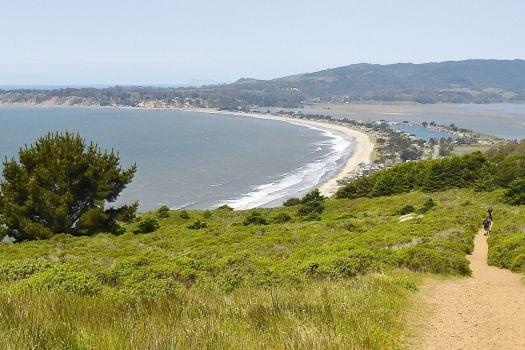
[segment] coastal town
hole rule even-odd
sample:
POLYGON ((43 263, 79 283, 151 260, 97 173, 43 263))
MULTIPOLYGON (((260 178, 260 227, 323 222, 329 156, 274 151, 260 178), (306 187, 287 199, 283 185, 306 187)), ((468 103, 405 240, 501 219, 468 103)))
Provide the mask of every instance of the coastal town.
POLYGON ((348 127, 360 131, 369 136, 374 146, 369 162, 361 162, 336 182, 341 185, 353 180, 401 163, 420 160, 439 159, 454 154, 458 155, 477 150, 486 150, 509 141, 492 135, 487 135, 452 125, 440 125, 433 122, 413 123, 407 121, 395 122, 384 120, 375 121, 357 120, 348 118, 314 114, 304 114, 300 112, 290 112, 280 111, 274 115, 282 117, 316 121, 348 127), (429 131, 434 135, 438 135, 441 137, 424 137, 420 131, 429 131))

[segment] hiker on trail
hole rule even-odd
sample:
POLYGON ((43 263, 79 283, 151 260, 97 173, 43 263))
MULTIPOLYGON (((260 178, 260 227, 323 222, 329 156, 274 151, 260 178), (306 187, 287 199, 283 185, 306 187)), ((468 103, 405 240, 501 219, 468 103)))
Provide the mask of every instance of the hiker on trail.
POLYGON ((485 232, 484 235, 487 236, 488 236, 492 227, 493 222, 493 211, 494 211, 492 207, 490 207, 487 212, 487 215, 483 221, 483 227, 485 232))

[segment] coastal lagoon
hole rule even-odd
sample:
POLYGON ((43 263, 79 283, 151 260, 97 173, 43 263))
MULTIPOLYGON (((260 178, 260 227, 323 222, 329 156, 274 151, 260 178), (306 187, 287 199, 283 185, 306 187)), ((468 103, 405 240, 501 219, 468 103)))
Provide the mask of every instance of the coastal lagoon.
POLYGON ((396 122, 392 126, 392 127, 407 133, 416 137, 422 140, 429 141, 430 139, 439 140, 442 138, 449 138, 456 139, 456 136, 451 133, 449 133, 424 127, 418 124, 411 124, 396 122))
MULTIPOLYGON (((525 104, 521 103, 469 104, 426 104, 404 103, 361 104, 357 103, 341 104, 330 104, 317 104, 298 109, 270 108, 261 108, 262 111, 270 110, 275 113, 281 110, 290 111, 300 111, 306 114, 320 114, 359 120, 403 122, 418 123, 434 121, 439 124, 446 125, 453 123, 459 127, 469 129, 481 133, 493 135, 507 139, 525 139, 525 104)), ((417 134, 417 129, 411 131, 417 134)), ((449 137, 446 133, 443 137, 449 137)), ((434 138, 441 135, 433 135, 434 138)), ((426 138, 422 133, 421 137, 426 138)))
POLYGON ((49 132, 66 131, 78 132, 89 141, 95 141, 102 149, 114 149, 118 151, 125 166, 136 163, 138 170, 134 180, 122 194, 117 204, 139 201, 141 210, 151 210, 165 204, 173 208, 212 208, 222 204, 228 204, 237 208, 250 208, 260 206, 274 206, 293 196, 301 196, 318 184, 333 176, 345 162, 353 148, 352 137, 332 130, 277 121, 229 115, 177 110, 147 110, 116 108, 81 108, 1 106, 0 111, 0 155, 10 157, 15 156, 20 147, 49 132))

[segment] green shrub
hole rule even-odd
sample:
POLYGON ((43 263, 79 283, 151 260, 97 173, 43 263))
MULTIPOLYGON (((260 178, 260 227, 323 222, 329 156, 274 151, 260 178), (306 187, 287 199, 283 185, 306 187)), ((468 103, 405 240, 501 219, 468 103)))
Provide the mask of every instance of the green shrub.
POLYGON ((208 219, 212 217, 212 214, 210 210, 205 210, 205 212, 203 214, 204 218, 207 218, 208 219))
POLYGON ((268 225, 268 221, 262 215, 259 211, 255 210, 253 210, 246 218, 243 223, 244 226, 253 225, 268 225))
POLYGON ((400 209, 398 213, 400 215, 404 215, 412 213, 416 210, 415 209, 413 205, 406 205, 400 209))
POLYGON ((525 178, 525 154, 521 153, 522 154, 515 154, 507 156, 497 155, 491 159, 493 160, 494 166, 492 166, 492 172, 495 179, 497 185, 504 187, 508 187, 513 181, 517 179, 521 179, 525 178))
POLYGON ((137 227, 133 232, 137 234, 140 233, 150 233, 156 231, 160 226, 157 220, 153 218, 147 218, 140 221, 137 227))
POLYGON ((225 204, 225 205, 220 206, 216 208, 216 210, 223 211, 227 211, 227 212, 235 210, 229 206, 225 204))
POLYGON ((310 214, 320 214, 324 211, 325 207, 321 201, 310 201, 302 204, 301 205, 298 210, 298 215, 301 216, 306 216, 310 214))
POLYGON ((199 220, 198 218, 196 221, 191 224, 187 226, 188 229, 197 230, 203 229, 207 227, 207 223, 199 220))
POLYGON ((344 252, 334 255, 324 256, 305 263, 302 269, 307 275, 314 277, 345 278, 350 278, 373 271, 380 271, 382 264, 378 256, 370 250, 359 248, 361 249, 352 250, 348 252, 344 252))
POLYGON ((301 203, 305 203, 315 201, 322 201, 326 199, 326 197, 322 196, 320 193, 319 189, 315 189, 305 195, 301 200, 301 203))
POLYGON ((469 238, 468 242, 456 241, 452 236, 446 240, 434 242, 432 245, 433 248, 440 251, 443 250, 448 250, 461 252, 463 254, 472 254, 473 248, 473 244, 469 238))
POLYGON ((397 260, 400 265, 418 272, 427 272, 443 274, 464 275, 470 275, 471 273, 468 260, 465 258, 465 254, 461 251, 436 249, 436 247, 418 245, 420 246, 413 246, 401 249, 397 252, 397 260))
MULTIPOLYGON (((19 236, 7 231, 7 234, 11 235, 12 234, 15 239, 15 242, 26 240, 36 240, 47 239, 53 236, 53 232, 49 228, 42 225, 38 223, 26 222, 24 225, 24 232, 26 232, 25 237, 19 236)), ((91 215, 91 211, 83 215, 82 220, 89 223, 91 215)))
POLYGON ((283 206, 293 206, 301 204, 301 200, 298 198, 292 197, 294 198, 290 198, 283 203, 283 206))
POLYGON ((436 206, 436 204, 433 200, 432 198, 429 198, 424 204, 418 211, 418 212, 423 214, 426 213, 431 210, 436 206))
POLYGON ((293 206, 301 204, 305 204, 311 202, 321 202, 325 200, 326 198, 319 193, 321 192, 317 189, 315 189, 310 192, 300 199, 295 197, 289 199, 283 203, 283 206, 293 206))
POLYGON ((488 169, 488 167, 483 167, 480 171, 480 173, 479 178, 474 181, 472 186, 475 191, 478 192, 486 192, 491 191, 497 188, 497 184, 495 179, 488 169))
POLYGON ((481 177, 480 171, 489 161, 486 155, 476 152, 460 157, 448 157, 438 160, 430 160, 405 163, 380 171, 369 176, 353 180, 338 190, 335 198, 350 198, 386 196, 418 190, 429 192, 443 191, 453 188, 473 187, 475 182, 481 177))
POLYGON ((349 213, 345 213, 337 217, 336 220, 354 219, 355 217, 356 219, 357 215, 355 212, 347 212, 349 213))
POLYGON ((110 270, 107 270, 100 274, 99 279, 106 285, 113 287, 116 291, 142 298, 156 298, 170 295, 180 290, 184 284, 190 285, 195 281, 197 274, 195 270, 190 267, 184 266, 184 263, 179 264, 173 261, 165 261, 159 263, 152 259, 143 255, 137 255, 130 257, 117 260, 110 270))
POLYGON ((292 219, 291 216, 286 213, 282 212, 279 213, 273 217, 272 221, 275 223, 283 223, 288 222, 292 219))
POLYGON ((81 266, 69 265, 58 265, 51 268, 49 268, 28 278, 22 285, 34 290, 42 292, 61 293, 72 293, 82 295, 90 296, 98 294, 101 289, 101 285, 95 276, 84 271, 81 266))
POLYGON ((170 215, 170 210, 168 206, 164 205, 157 210, 157 212, 159 217, 162 218, 168 218, 170 215))
POLYGON ((505 200, 509 203, 515 205, 521 205, 525 204, 525 178, 520 178, 522 179, 517 179, 511 182, 508 189, 505 193, 505 200))
POLYGON ((489 237, 489 244, 488 261, 489 265, 507 268, 516 271, 525 271, 525 233, 519 234, 501 234, 495 233, 489 237))
POLYGON ((0 282, 10 282, 24 279, 47 268, 51 266, 49 262, 41 260, 25 259, 26 260, 10 261, 2 262, 0 265, 0 282))
POLYGON ((180 213, 180 218, 185 219, 185 220, 190 219, 190 216, 186 210, 182 210, 180 213))
POLYGON ((243 276, 242 272, 238 271, 234 269, 234 270, 229 271, 218 278, 217 283, 220 289, 224 292, 229 293, 238 288, 242 285, 243 281, 243 276))
POLYGON ((128 294, 128 293, 136 297, 150 299, 156 299, 172 295, 180 291, 184 286, 180 283, 173 279, 169 278, 161 278, 153 277, 150 275, 143 279, 139 279, 132 284, 127 286, 124 293, 128 294))
POLYGON ((340 275, 346 277, 354 277, 360 274, 364 274, 379 269, 380 264, 377 257, 370 251, 362 250, 352 251, 348 255, 339 257, 333 261, 333 267, 336 272, 340 275))
POLYGON ((514 271, 525 272, 525 252, 522 253, 515 256, 514 257, 511 262, 510 269, 514 271))

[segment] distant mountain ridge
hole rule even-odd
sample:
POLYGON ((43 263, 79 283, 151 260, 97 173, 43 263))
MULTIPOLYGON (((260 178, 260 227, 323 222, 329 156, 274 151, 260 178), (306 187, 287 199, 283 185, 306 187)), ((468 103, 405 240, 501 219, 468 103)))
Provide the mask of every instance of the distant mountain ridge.
POLYGON ((147 107, 206 107, 230 109, 248 108, 252 106, 300 107, 305 104, 320 102, 333 102, 337 103, 405 101, 423 103, 474 103, 525 102, 525 60, 477 60, 470 60, 415 64, 411 63, 402 63, 383 65, 362 63, 310 73, 299 74, 268 80, 242 78, 232 84, 217 84, 198 87, 151 87, 135 86, 102 88, 34 89, 0 91, 0 103, 15 103, 120 106, 147 107))
POLYGON ((235 88, 246 91, 269 93, 273 90, 301 95, 306 99, 333 100, 368 100, 389 101, 393 100, 423 102, 498 102, 525 99, 525 60, 467 60, 420 64, 402 63, 384 65, 362 63, 310 73, 294 75, 268 80, 242 79, 227 87, 223 86, 221 88, 235 88))
MULTIPOLYGON (((377 87, 387 84, 392 88, 412 88, 416 89, 435 88, 446 88, 454 85, 475 88, 488 88, 493 87, 505 89, 525 89, 525 60, 506 61, 488 60, 469 60, 467 61, 451 61, 447 62, 418 64, 404 63, 384 65, 360 64, 337 68, 303 75, 303 79, 316 79, 320 77, 331 77, 337 79, 345 79, 355 83, 354 88, 361 89, 378 82, 377 87), (359 85, 360 77, 366 85, 359 85)), ((281 80, 290 80, 291 77, 286 77, 281 80)))

